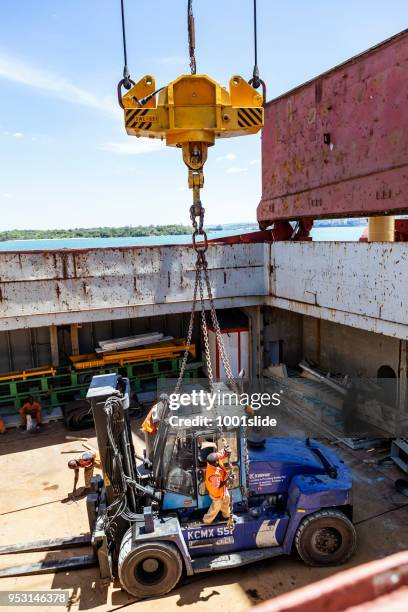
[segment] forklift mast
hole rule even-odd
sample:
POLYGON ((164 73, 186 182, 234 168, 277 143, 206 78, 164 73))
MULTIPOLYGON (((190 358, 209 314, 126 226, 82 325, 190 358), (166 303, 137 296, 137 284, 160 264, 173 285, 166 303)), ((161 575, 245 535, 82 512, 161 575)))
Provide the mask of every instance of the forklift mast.
POLYGON ((94 376, 87 394, 87 398, 90 402, 95 424, 96 433, 108 505, 113 503, 124 491, 127 496, 128 505, 132 512, 137 512, 137 502, 133 490, 124 490, 121 470, 124 476, 136 480, 137 476, 135 456, 131 433, 129 415, 129 401, 130 387, 129 380, 113 373, 113 374, 94 376))

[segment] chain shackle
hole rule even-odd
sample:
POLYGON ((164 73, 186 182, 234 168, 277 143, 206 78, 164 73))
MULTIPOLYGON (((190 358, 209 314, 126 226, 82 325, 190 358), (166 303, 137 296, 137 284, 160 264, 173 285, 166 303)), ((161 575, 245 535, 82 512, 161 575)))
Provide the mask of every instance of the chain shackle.
POLYGON ((118 103, 121 108, 124 109, 124 107, 122 97, 122 86, 126 88, 124 89, 129 89, 136 84, 135 83, 132 79, 131 79, 127 77, 120 80, 117 86, 117 91, 118 103))
POLYGON ((252 86, 253 88, 258 89, 261 85, 262 87, 263 106, 265 106, 266 102, 267 93, 265 81, 259 78, 258 77, 258 82, 253 76, 248 82, 248 84, 252 86))
POLYGON ((204 219, 205 210, 200 201, 193 203, 190 208, 190 218, 192 223, 193 229, 197 229, 201 230, 203 229, 204 219), (197 224, 197 217, 200 220, 197 224))

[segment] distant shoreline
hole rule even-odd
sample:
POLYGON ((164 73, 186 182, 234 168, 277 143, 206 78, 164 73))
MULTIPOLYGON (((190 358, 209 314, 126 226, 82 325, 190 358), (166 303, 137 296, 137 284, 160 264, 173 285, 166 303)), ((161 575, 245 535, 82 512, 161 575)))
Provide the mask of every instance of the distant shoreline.
POLYGON ((147 226, 98 227, 90 228, 56 229, 40 230, 31 230, 27 229, 23 230, 14 229, 0 232, 0 241, 33 240, 48 240, 73 239, 96 238, 100 239, 115 238, 135 238, 152 236, 171 235, 180 235, 188 233, 191 228, 186 225, 171 224, 160 226, 153 225, 147 226))
MULTIPOLYGON (((191 229, 187 234, 177 235, 159 235, 139 237, 84 238, 80 237, 72 238, 25 239, 0 241, 0 252, 60 251, 67 249, 95 249, 109 247, 113 248, 144 247, 156 247, 191 244, 191 229)), ((314 241, 324 241, 328 240, 335 241, 355 241, 360 239, 363 230, 362 226, 353 226, 316 227, 312 230, 311 234, 314 241)), ((241 227, 233 230, 208 231, 208 239, 221 238, 242 234, 252 230, 241 227)))
MULTIPOLYGON (((183 225, 169 224, 171 225, 163 225, 112 227, 60 229, 50 230, 10 230, 0 231, 0 242, 15 241, 21 242, 33 240, 62 240, 66 239, 75 240, 88 239, 93 238, 98 239, 121 238, 141 238, 165 236, 179 236, 191 233, 191 226, 183 225)), ((210 232, 236 231, 249 232, 258 230, 258 223, 228 223, 230 224, 209 225, 206 230, 210 232)), ((366 220, 356 219, 347 219, 347 222, 324 220, 314 222, 314 227, 353 227, 366 225, 366 220)))

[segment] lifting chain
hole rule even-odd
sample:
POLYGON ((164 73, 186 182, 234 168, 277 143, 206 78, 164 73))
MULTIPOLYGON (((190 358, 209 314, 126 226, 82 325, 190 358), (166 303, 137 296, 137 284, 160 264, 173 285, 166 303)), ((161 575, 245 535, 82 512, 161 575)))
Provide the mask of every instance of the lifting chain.
POLYGON ((201 329, 204 347, 204 353, 207 372, 211 390, 213 390, 214 381, 209 344, 204 292, 205 286, 210 307, 210 315, 216 338, 216 342, 229 386, 233 391, 239 395, 240 391, 234 378, 224 344, 218 320, 209 277, 206 253, 208 246, 207 232, 203 229, 205 209, 200 205, 198 211, 194 205, 190 209, 190 213, 193 229, 192 235, 193 247, 197 255, 195 266, 195 280, 190 318, 186 341, 186 346, 177 383, 174 392, 179 393, 187 364, 192 338, 197 301, 199 298, 200 304, 201 329), (201 235, 203 240, 196 241, 201 235))
POLYGON ((192 309, 190 314, 189 325, 186 340, 186 346, 181 365, 179 375, 174 391, 175 394, 179 394, 184 376, 186 368, 190 350, 194 325, 194 321, 196 308, 197 297, 198 283, 198 275, 196 270, 195 284, 194 287, 192 305, 192 309))
MULTIPOLYGON (((204 290, 206 288, 210 309, 211 319, 216 337, 216 342, 229 386, 239 397, 240 391, 234 378, 227 353, 224 344, 215 306, 209 277, 206 253, 208 246, 208 240, 207 235, 203 227, 204 223, 204 209, 200 202, 198 207, 194 203, 190 210, 190 214, 193 230, 192 235, 193 247, 197 255, 195 266, 195 279, 190 317, 186 341, 186 346, 182 361, 179 376, 173 393, 179 394, 187 365, 192 339, 197 303, 199 299, 200 305, 201 328, 203 343, 203 349, 207 370, 207 374, 211 390, 213 390, 214 382, 214 376, 211 359, 205 303, 204 290), (202 240, 197 242, 198 236, 202 236, 202 240)), ((227 523, 227 527, 231 533, 235 527, 233 515, 233 496, 231 491, 230 498, 230 515, 227 523)), ((247 449, 245 443, 243 460, 246 478, 245 490, 247 491, 248 467, 247 449)), ((232 467, 227 467, 228 475, 232 475, 232 467)), ((227 442, 223 436, 224 446, 227 442)))

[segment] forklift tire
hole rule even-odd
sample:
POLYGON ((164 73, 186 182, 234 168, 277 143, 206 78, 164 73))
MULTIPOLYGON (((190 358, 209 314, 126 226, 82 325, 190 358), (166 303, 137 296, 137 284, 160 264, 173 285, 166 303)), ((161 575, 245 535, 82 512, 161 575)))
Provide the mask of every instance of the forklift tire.
POLYGON ((164 595, 173 589, 179 581, 183 567, 182 559, 175 545, 164 541, 150 542, 137 544, 132 542, 132 528, 125 533, 122 541, 118 561, 119 579, 122 586, 128 593, 139 599, 164 595))
POLYGON ((63 413, 65 427, 72 431, 87 429, 94 426, 93 417, 89 402, 84 399, 82 400, 75 400, 67 403, 62 409, 63 413))
POLYGON ((351 521, 340 511, 333 509, 329 509, 319 511, 305 518, 301 523, 295 535, 295 545, 298 553, 301 558, 306 564, 314 566, 331 565, 337 565, 345 563, 353 554, 356 548, 357 542, 357 537, 355 529, 351 521))

